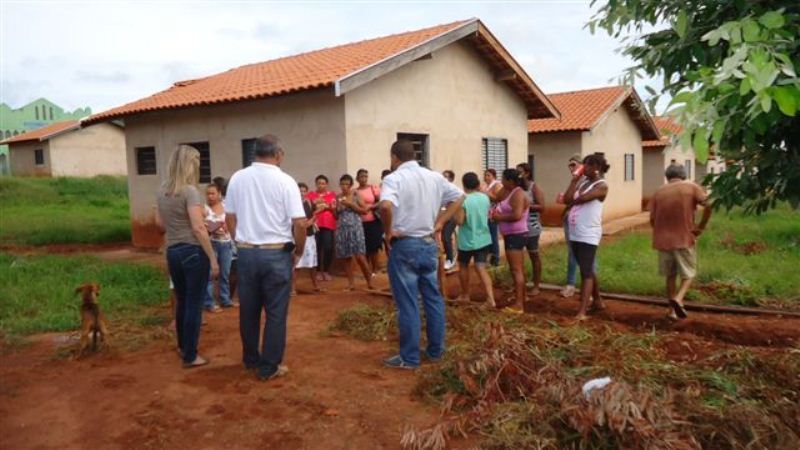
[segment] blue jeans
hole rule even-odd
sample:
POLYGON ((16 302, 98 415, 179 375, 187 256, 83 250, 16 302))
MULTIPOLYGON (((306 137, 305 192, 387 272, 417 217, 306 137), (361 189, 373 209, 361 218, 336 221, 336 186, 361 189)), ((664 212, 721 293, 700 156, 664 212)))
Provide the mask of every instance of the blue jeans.
POLYGON ((415 365, 420 363, 420 346, 421 322, 418 299, 421 294, 425 311, 428 346, 427 353, 432 358, 440 358, 444 351, 445 329, 445 309, 444 300, 440 292, 437 279, 438 251, 436 243, 432 239, 406 238, 395 241, 392 245, 388 261, 388 273, 392 291, 397 306, 400 349, 400 356, 405 363, 415 365))
MULTIPOLYGON (((565 240, 568 252, 567 267, 567 285, 576 286, 578 263, 573 253, 571 244, 570 244, 568 219, 565 218, 563 225, 565 240)), ((593 263, 593 272, 597 274, 597 260, 595 259, 593 263)))
MULTIPOLYGON (((218 278, 220 303, 225 306, 230 306, 233 304, 231 300, 229 278, 231 267, 233 252, 233 245, 232 241, 222 242, 212 240, 211 243, 217 257, 217 261, 220 269, 218 278)), ((207 308, 213 307, 214 303, 213 295, 214 289, 214 281, 209 279, 204 305, 207 308)))
POLYGON ((491 238, 491 249, 490 253, 493 257, 491 262, 495 265, 499 264, 500 258, 500 253, 498 233, 498 227, 497 222, 490 220, 488 221, 491 238))
POLYGON ((202 319, 202 306, 210 271, 210 263, 208 257, 199 245, 185 244, 176 244, 168 247, 166 254, 170 276, 173 281, 176 301, 175 319, 178 345, 183 355, 184 362, 191 363, 197 356, 197 350, 202 319))
POLYGON ((257 368, 260 375, 267 377, 276 372, 279 365, 283 360, 286 340, 286 326, 290 294, 292 271, 292 253, 279 249, 253 249, 239 248, 237 263, 238 288, 240 303, 240 329, 243 351, 243 362, 247 368, 257 368), (263 340, 259 350, 259 341, 262 310, 267 313, 263 331, 263 340))

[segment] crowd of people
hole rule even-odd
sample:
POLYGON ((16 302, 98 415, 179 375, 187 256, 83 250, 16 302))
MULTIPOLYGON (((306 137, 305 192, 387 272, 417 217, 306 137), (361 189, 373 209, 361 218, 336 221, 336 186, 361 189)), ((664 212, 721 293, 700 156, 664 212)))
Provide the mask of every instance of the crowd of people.
MULTIPOLYGON (((368 170, 339 176, 339 192, 331 191, 327 175, 317 175, 314 190, 279 169, 286 153, 276 136, 266 135, 256 141, 254 163, 233 175, 228 183, 218 177, 206 187, 205 200, 198 189, 200 152, 183 144, 170 155, 167 175, 157 197, 156 223, 166 234, 166 255, 176 298, 175 318, 178 348, 185 368, 205 365, 209 361, 197 353, 203 306, 209 311, 238 306, 244 365, 264 380, 283 375, 288 370, 283 363, 289 298, 296 293, 296 270, 307 270, 313 290, 319 291, 332 279, 331 268, 335 257, 341 260, 347 276, 347 291, 356 290, 355 267, 359 268, 367 289, 374 290, 374 279, 379 269, 379 252, 386 251, 388 262, 386 268, 398 315, 399 353, 383 361, 389 367, 415 369, 423 359, 437 361, 445 350, 445 305, 437 277, 439 253, 443 248, 445 271, 458 267, 462 301, 469 301, 471 264, 479 279, 489 308, 522 303, 539 293, 542 267, 539 249, 546 195, 535 182, 528 163, 503 170, 499 179, 494 168, 483 171, 483 183, 476 172, 463 173, 460 189, 451 170, 439 174, 417 164, 412 143, 399 140, 389 150, 391 169, 381 173, 381 184, 371 184, 368 170), (499 236, 513 281, 513 294, 501 302, 496 301, 488 266, 500 265, 499 236), (228 274, 236 257, 238 304, 233 302, 228 274), (420 353, 420 303, 425 310, 427 349, 420 353), (525 252, 531 261, 531 281, 526 283, 525 252), (266 312, 266 321, 261 331, 262 312, 266 312), (219 291, 219 307, 213 297, 219 291)), ((578 269, 581 277, 578 321, 604 308, 598 283, 596 256, 602 233, 603 203, 609 192, 604 177, 610 166, 598 152, 582 158, 577 154, 568 160, 569 183, 556 200, 565 206, 562 218, 568 254, 567 281, 562 296, 574 295, 578 269)), ((683 298, 695 274, 694 240, 708 222, 709 207, 698 227, 693 226, 693 208, 706 202, 705 193, 695 183, 685 182, 686 174, 671 166, 666 175, 670 182, 654 195, 651 222, 659 237, 653 241, 658 251, 674 318, 686 318, 683 298), (683 282, 675 288, 678 275, 683 282), (682 219, 673 219, 677 210, 682 219)))

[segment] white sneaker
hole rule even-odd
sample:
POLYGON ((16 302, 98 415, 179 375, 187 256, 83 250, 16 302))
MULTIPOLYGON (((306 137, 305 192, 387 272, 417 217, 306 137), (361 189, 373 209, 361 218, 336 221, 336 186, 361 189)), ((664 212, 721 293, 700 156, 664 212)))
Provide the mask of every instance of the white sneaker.
POLYGON ((452 270, 455 266, 455 262, 450 260, 446 260, 444 263, 444 270, 447 271, 452 270))
POLYGON ((561 290, 560 295, 563 297, 571 297, 575 294, 576 290, 575 286, 569 285, 566 286, 561 290))

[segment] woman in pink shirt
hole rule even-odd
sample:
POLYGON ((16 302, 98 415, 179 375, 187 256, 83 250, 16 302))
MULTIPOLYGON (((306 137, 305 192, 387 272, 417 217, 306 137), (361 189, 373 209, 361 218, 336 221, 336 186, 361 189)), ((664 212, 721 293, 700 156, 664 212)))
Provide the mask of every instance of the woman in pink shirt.
POLYGON ((364 232, 366 248, 366 254, 372 275, 376 273, 378 268, 378 260, 377 256, 383 245, 383 234, 382 225, 380 219, 376 216, 375 211, 377 209, 380 195, 380 187, 368 184, 369 178, 369 172, 365 169, 359 169, 357 173, 357 181, 359 185, 357 189, 357 193, 363 205, 368 211, 361 216, 364 232))
POLYGON ((524 252, 528 234, 528 219, 527 214, 529 207, 529 201, 525 191, 525 182, 515 168, 509 168, 502 173, 502 183, 504 191, 510 193, 491 210, 491 219, 498 223, 498 228, 504 239, 506 256, 513 276, 515 293, 515 298, 509 303, 523 305, 525 296, 524 252))
POLYGON ((316 233, 317 253, 318 255, 317 280, 324 281, 330 281, 332 278, 329 272, 334 256, 334 233, 336 229, 336 220, 334 212, 336 208, 336 194, 328 190, 329 179, 324 175, 318 175, 315 180, 316 187, 316 191, 308 193, 307 197, 315 207, 316 223, 319 231, 316 233))

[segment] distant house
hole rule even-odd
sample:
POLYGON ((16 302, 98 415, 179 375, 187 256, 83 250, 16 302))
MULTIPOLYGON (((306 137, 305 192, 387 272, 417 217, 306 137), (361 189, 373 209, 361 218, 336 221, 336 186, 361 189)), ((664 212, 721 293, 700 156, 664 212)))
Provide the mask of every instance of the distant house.
MULTIPOLYGON (((25 132, 30 131, 58 122, 69 120, 78 120, 91 114, 91 108, 79 108, 72 112, 66 111, 61 107, 46 99, 41 98, 17 108, 12 108, 4 103, 0 103, 0 141, 11 138, 25 132)), ((9 173, 8 145, 0 145, 0 175, 5 175, 9 173)))
POLYGON ((672 137, 682 132, 682 127, 667 116, 655 116, 654 120, 662 135, 661 139, 655 140, 647 140, 642 143, 643 149, 643 185, 642 208, 646 209, 647 205, 655 190, 666 182, 664 175, 665 170, 670 164, 675 163, 683 165, 687 171, 687 179, 701 183, 708 173, 718 173, 724 169, 725 165, 712 154, 705 164, 696 160, 696 156, 692 148, 685 149, 672 137))
POLYGON ((115 175, 123 175, 127 174, 125 158, 125 136, 120 126, 113 124, 103 124, 82 128, 78 120, 71 120, 56 123, 24 133, 0 142, 0 144, 9 146, 11 175, 20 176, 65 176, 88 177, 102 174, 115 175))
POLYGON ((156 247, 162 240, 154 225, 152 209, 160 179, 164 176, 168 156, 179 143, 190 143, 201 151, 201 183, 219 175, 227 177, 251 162, 253 139, 268 132, 279 136, 287 152, 282 168, 300 181, 312 183, 316 174, 327 174, 334 190, 340 175, 367 168, 376 183, 381 170, 390 167, 389 148, 398 137, 414 141, 419 162, 435 170, 453 169, 457 175, 489 166, 501 169, 527 155, 527 119, 557 117, 557 110, 503 46, 477 18, 405 33, 348 44, 239 67, 216 75, 174 83, 170 89, 90 117, 84 123, 124 120, 126 133, 133 242, 136 246, 156 247))
POLYGON ((529 161, 533 163, 535 180, 545 193, 547 203, 543 219, 544 223, 551 226, 559 226, 563 206, 554 203, 558 193, 564 192, 570 180, 567 164, 571 155, 578 154, 584 157, 595 152, 603 153, 611 167, 606 177, 609 187, 609 193, 604 206, 604 219, 610 219, 637 213, 641 211, 643 177, 642 170, 642 140, 660 140, 659 131, 636 92, 632 88, 618 86, 552 94, 548 96, 561 114, 561 118, 536 119, 529 121, 529 161))

